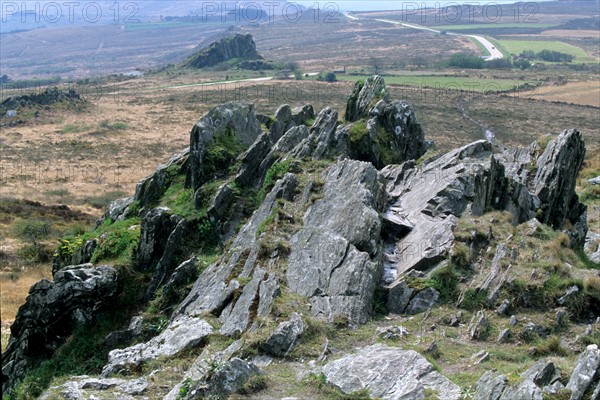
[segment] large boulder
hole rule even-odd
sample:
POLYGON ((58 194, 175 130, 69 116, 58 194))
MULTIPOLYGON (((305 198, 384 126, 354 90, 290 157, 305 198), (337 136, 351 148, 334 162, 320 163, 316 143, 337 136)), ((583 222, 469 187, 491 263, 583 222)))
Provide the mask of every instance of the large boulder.
POLYGON ((168 239, 182 219, 176 215, 174 215, 170 209, 166 207, 158 207, 149 211, 142 220, 139 246, 136 255, 136 261, 138 269, 146 271, 153 271, 161 259, 167 248, 168 239))
MULTIPOLYGON (((461 215, 469 208, 472 213, 480 215, 490 208, 499 208, 508 195, 504 194, 506 183, 502 166, 494 159, 491 145, 485 141, 479 141, 448 153, 420 168, 411 162, 396 166, 388 166, 381 171, 381 176, 387 181, 387 190, 390 200, 383 214, 384 226, 390 234, 390 246, 386 246, 386 269, 393 270, 392 275, 399 275, 412 269, 426 270, 436 265, 447 257, 454 242, 453 229, 461 215)), ((534 209, 530 209, 527 214, 534 215, 534 209)))
POLYGON ((11 327, 11 334, 6 351, 2 356, 2 372, 8 379, 3 385, 3 392, 12 386, 32 368, 51 356, 65 341, 72 333, 76 326, 88 323, 93 320, 95 313, 110 304, 118 289, 117 273, 112 267, 106 266, 95 267, 89 264, 63 268, 55 273, 53 281, 42 280, 31 287, 25 304, 19 309, 15 321, 11 327))
POLYGON ((216 41, 212 43, 207 47, 195 53, 186 60, 183 65, 195 68, 201 68, 213 66, 228 60, 237 59, 252 60, 263 59, 257 52, 255 43, 251 34, 236 34, 233 36, 229 36, 216 41))
POLYGON ((370 164, 349 160, 344 160, 327 169, 323 174, 324 185, 322 193, 324 197, 313 204, 304 217, 304 226, 291 240, 291 251, 288 262, 287 277, 288 285, 293 291, 310 298, 312 314, 331 321, 337 317, 346 317, 352 323, 365 323, 370 313, 374 292, 382 272, 380 241, 381 223, 378 215, 385 203, 385 193, 377 175, 376 169, 370 164), (348 218, 348 210, 353 210, 352 218, 348 218))
POLYGON ((142 363, 162 357, 171 357, 186 349, 201 345, 213 331, 213 327, 203 319, 185 316, 180 316, 175 319, 165 328, 161 334, 144 343, 140 343, 124 349, 118 349, 110 351, 107 365, 103 368, 102 377, 106 378, 118 373, 125 373, 138 370, 142 363))
POLYGON ((597 344, 589 345, 586 349, 580 356, 576 366, 575 367, 566 388, 571 390, 572 394, 570 400, 581 400, 587 392, 591 393, 593 389, 592 385, 597 382, 600 377, 600 351, 597 344))
MULTIPOLYGON (((540 221, 558 229, 563 229, 564 222, 568 220, 571 224, 576 225, 586 211, 586 207, 580 203, 575 192, 576 180, 583 163, 586 151, 583 137, 579 131, 572 129, 563 132, 548 144, 544 152, 537 161, 537 173, 534 179, 533 186, 534 193, 538 196, 542 204, 541 210, 542 214, 540 221)), ((577 241, 584 241, 587 231, 587 226, 584 226, 577 236, 577 241)))
POLYGON ((414 400, 423 399, 425 390, 436 393, 446 400, 457 400, 461 398, 461 389, 434 369, 433 365, 418 353, 412 350, 405 350, 380 344, 376 344, 364 348, 355 354, 349 355, 327 364, 323 369, 327 383, 348 394, 357 391, 367 389, 373 398, 414 400))
POLYGON ((50 387, 40 396, 40 400, 74 400, 115 398, 128 400, 145 393, 149 384, 148 380, 144 378, 140 378, 129 380, 117 378, 108 378, 104 379, 94 378, 87 376, 79 376, 71 378, 66 382, 58 386, 50 387))
POLYGON ((277 328, 261 346, 261 349, 267 353, 279 357, 283 357, 296 346, 300 337, 303 333, 305 328, 301 317, 298 313, 293 313, 289 321, 282 322, 277 328))

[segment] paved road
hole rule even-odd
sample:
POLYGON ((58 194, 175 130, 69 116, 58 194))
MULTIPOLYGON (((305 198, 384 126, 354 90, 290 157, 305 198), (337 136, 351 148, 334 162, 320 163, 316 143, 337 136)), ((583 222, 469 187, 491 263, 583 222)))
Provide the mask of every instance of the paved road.
MULTIPOLYGON (((504 58, 503 54, 488 40, 482 36, 476 35, 462 34, 449 32, 446 34, 450 35, 467 37, 476 40, 483 45, 490 54, 489 56, 484 56, 485 61, 500 59, 504 58)), ((416 29, 427 31, 435 33, 441 33, 441 31, 436 29, 410 23, 406 23, 392 20, 384 19, 375 19, 375 21, 394 24, 416 29)), ((349 18, 353 20, 358 20, 359 18, 346 13, 345 15, 349 18)))

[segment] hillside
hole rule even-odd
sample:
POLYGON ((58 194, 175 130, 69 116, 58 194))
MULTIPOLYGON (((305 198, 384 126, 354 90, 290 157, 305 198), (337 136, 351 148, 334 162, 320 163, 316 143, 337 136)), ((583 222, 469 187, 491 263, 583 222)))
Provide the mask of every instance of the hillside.
MULTIPOLYGON (((215 107, 192 127, 189 146, 137 185, 134 197, 114 201, 94 230, 64 238, 54 257, 54 280, 35 283, 11 328, 10 342, 2 358, 3 392, 9 398, 140 398, 163 399, 230 398, 297 398, 512 399, 580 399, 597 397, 600 360, 598 326, 600 295, 599 267, 582 249, 589 240, 587 209, 574 191, 586 152, 584 134, 571 128, 550 140, 519 149, 480 140, 440 155, 426 136, 410 104, 392 99, 382 77, 376 76, 356 83, 343 116, 329 106, 317 113, 311 105, 295 108, 283 104, 273 115, 258 114, 253 105, 239 100, 215 107)), ((586 245, 590 257, 598 250, 586 245)))

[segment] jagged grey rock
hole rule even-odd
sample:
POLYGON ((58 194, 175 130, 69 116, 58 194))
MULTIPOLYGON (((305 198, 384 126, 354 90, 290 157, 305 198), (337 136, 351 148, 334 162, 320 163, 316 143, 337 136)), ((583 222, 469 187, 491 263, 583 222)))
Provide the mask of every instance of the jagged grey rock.
POLYGON ((195 125, 191 132, 190 143, 187 184, 192 188, 196 190, 211 177, 207 176, 208 171, 205 170, 205 159, 206 151, 216 136, 229 134, 233 133, 235 143, 248 148, 253 144, 261 132, 260 125, 256 117, 254 106, 242 101, 231 102, 218 106, 213 109, 195 125))
POLYGON ((66 267, 55 273, 53 282, 43 279, 31 287, 26 302, 19 310, 11 327, 11 333, 6 350, 2 356, 2 373, 9 378, 3 385, 3 392, 10 388, 32 368, 48 357, 52 356, 55 351, 72 333, 76 326, 87 323, 93 319, 96 312, 109 305, 118 290, 118 274, 112 267, 106 266, 95 267, 89 263, 83 265, 66 267))
POLYGON ((313 106, 308 104, 301 107, 297 107, 292 110, 292 119, 296 125, 301 125, 306 123, 315 117, 315 112, 313 106))
POLYGON ((544 360, 540 360, 535 363, 527 370, 521 374, 521 377, 526 380, 530 380, 538 386, 543 387, 550 385, 556 381, 560 378, 560 371, 556 367, 553 362, 544 360))
POLYGON ((109 333, 106 337, 104 341, 105 347, 109 349, 113 349, 122 345, 129 345, 131 341, 140 335, 142 330, 143 316, 137 316, 133 317, 129 324, 127 329, 122 330, 109 333))
POLYGON ((241 294, 236 302, 230 307, 226 307, 221 314, 220 319, 223 323, 219 333, 230 336, 243 333, 251 322, 251 308, 259 296, 260 287, 267 274, 262 268, 256 268, 250 282, 244 286, 241 294))
POLYGON ((185 349, 201 345, 213 331, 212 326, 202 319, 186 316, 178 316, 164 329, 162 333, 147 342, 138 344, 124 349, 119 349, 113 350, 109 353, 107 365, 103 368, 102 377, 106 378, 120 372, 126 372, 132 369, 136 369, 143 363, 161 357, 170 357, 175 355, 185 349))
POLYGON ((395 236, 393 257, 389 258, 388 263, 399 275, 412 269, 425 270, 437 264, 447 257, 454 242, 453 228, 469 204, 472 214, 481 215, 486 209, 501 208, 507 196, 504 192, 506 188, 502 165, 493 158, 491 145, 485 141, 479 141, 450 152, 421 168, 409 163, 399 166, 388 166, 382 170, 381 174, 387 182, 387 189, 390 199, 387 209, 382 215, 387 227, 395 236))
POLYGON ((387 288, 388 293, 387 308, 390 313, 398 314, 402 314, 405 310, 409 303, 414 291, 403 279, 394 283, 387 288))
POLYGON ((600 373, 600 351, 597 344, 593 344, 586 347, 586 350, 581 354, 571 376, 566 388, 572 391, 572 394, 570 400, 581 400, 586 392, 592 388, 590 386, 600 373))
MULTIPOLYGON (((86 241, 79 249, 77 249, 73 255, 55 255, 53 259, 52 273, 55 273, 62 268, 73 265, 80 265, 84 264, 89 263, 92 259, 93 254, 98 244, 98 239, 94 238, 94 239, 86 241)), ((61 245, 65 243, 61 239, 61 245)))
POLYGON ((148 177, 140 181, 136 186, 136 190, 131 202, 115 219, 114 217, 122 207, 114 210, 111 217, 113 220, 130 218, 131 217, 129 208, 133 202, 137 202, 140 209, 149 206, 160 199, 169 187, 176 175, 182 173, 186 170, 190 150, 187 148, 174 156, 166 163, 158 167, 156 171, 148 177))
POLYGON ((61 385, 49 388, 40 396, 40 400, 54 400, 59 399, 70 400, 106 398, 133 399, 133 396, 138 396, 145 393, 149 383, 146 378, 141 378, 129 380, 114 378, 100 379, 87 376, 78 376, 73 378, 61 385))
POLYGON ((289 258, 287 274, 288 285, 293 291, 310 298, 312 314, 331 321, 337 316, 347 317, 351 323, 365 323, 371 310, 374 291, 382 272, 378 245, 381 226, 378 213, 384 205, 385 194, 374 167, 369 164, 345 159, 327 169, 323 174, 324 186, 322 191, 323 197, 311 206, 304 217, 304 226, 291 240, 291 252, 289 258), (347 209, 355 210, 352 218, 348 218, 347 209))
POLYGON ((511 333, 510 329, 503 329, 503 330, 499 332, 497 340, 498 343, 507 343, 511 335, 511 333))
POLYGON ((410 334, 404 327, 400 326, 388 326, 386 327, 378 327, 376 330, 376 335, 384 339, 391 340, 398 340, 410 334))
POLYGON ((593 185, 600 185, 600 176, 597 176, 597 177, 590 179, 588 179, 588 183, 592 184, 593 185))
POLYGON ((208 374, 217 366, 221 366, 232 358, 235 354, 241 350, 244 343, 242 340, 236 340, 224 350, 212 354, 208 349, 204 349, 186 372, 182 380, 173 387, 169 393, 165 396, 164 400, 181 400, 181 390, 184 386, 187 387, 188 394, 195 382, 205 381, 208 374))
POLYGON ((436 289, 432 288, 427 288, 420 291, 413 296, 404 312, 409 315, 412 315, 424 312, 432 308, 437 305, 439 300, 440 294, 436 289))
POLYGON ((461 396, 461 389, 445 377, 434 370, 433 366, 423 357, 413 350, 405 350, 380 344, 376 344, 362 349, 356 353, 328 363, 322 370, 328 383, 348 394, 360 390, 367 389, 371 396, 383 399, 401 399, 412 400, 423 399, 425 389, 433 390, 448 400, 458 400, 461 396))
POLYGON ((468 328, 468 335, 471 340, 484 340, 487 336, 489 332, 490 324, 488 319, 485 315, 483 311, 479 310, 476 315, 474 315, 468 328))
POLYGON ((540 325, 536 324, 532 322, 528 322, 525 326, 520 336, 525 340, 530 341, 536 338, 544 338, 549 334, 546 328, 540 325))
POLYGON ((204 375, 201 380, 192 387, 187 395, 183 397, 184 400, 214 398, 223 398, 228 395, 240 391, 249 379, 254 376, 261 374, 261 370, 253 364, 238 358, 234 358, 221 364, 213 371, 209 374, 204 375))
POLYGON ((182 221, 181 217, 174 215, 170 209, 166 207, 158 207, 149 211, 142 220, 139 245, 136 255, 136 260, 137 266, 140 270, 151 271, 155 269, 161 259, 167 248, 167 243, 170 236, 178 224, 182 221))
MULTIPOLYGON (((556 229, 562 229, 566 219, 573 224, 578 223, 581 217, 586 211, 586 207, 580 203, 574 191, 577 177, 582 166, 586 153, 584 140, 580 132, 574 129, 563 131, 559 136, 548 144, 544 152, 537 161, 537 172, 533 184, 534 192, 543 203, 541 222, 552 226, 556 229)), ((583 226, 583 236, 576 239, 583 242, 587 232, 587 226, 583 226)))
POLYGON ((205 269, 199 276, 189 294, 179 305, 173 314, 174 318, 180 315, 198 316, 209 313, 219 316, 223 324, 221 328, 223 333, 232 335, 245 329, 253 322, 248 312, 252 305, 257 304, 258 309, 256 316, 263 317, 268 315, 274 298, 279 291, 279 284, 274 274, 267 273, 261 268, 257 268, 258 263, 257 258, 260 245, 257 240, 257 233, 262 225, 270 216, 277 205, 277 200, 282 198, 289 200, 293 198, 298 181, 295 175, 287 173, 282 179, 277 181, 274 187, 247 223, 243 226, 231 245, 234 250, 229 256, 205 269), (241 288, 240 280, 245 280, 249 282, 245 287, 241 288), (242 290, 239 298, 235 299, 234 292, 242 290), (233 275, 236 268, 241 268, 239 275, 233 275))
POLYGON ((283 357, 296 346, 300 337, 304 331, 304 324, 301 317, 298 313, 293 313, 289 321, 282 322, 277 328, 261 346, 261 349, 267 353, 277 357, 283 357))
POLYGON ((353 91, 348 100, 345 116, 346 121, 353 122, 368 116, 371 109, 379 99, 385 98, 387 95, 387 90, 384 79, 380 76, 377 75, 372 77, 367 78, 364 83, 360 82, 356 83, 353 91))

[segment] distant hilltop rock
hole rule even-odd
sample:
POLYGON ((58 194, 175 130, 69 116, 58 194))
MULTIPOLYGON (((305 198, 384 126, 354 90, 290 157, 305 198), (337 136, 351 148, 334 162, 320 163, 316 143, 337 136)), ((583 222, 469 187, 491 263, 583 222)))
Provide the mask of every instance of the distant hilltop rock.
POLYGON ((189 57, 183 64, 183 66, 197 68, 202 68, 214 66, 220 63, 234 59, 253 60, 261 60, 264 58, 258 54, 254 40, 250 34, 236 34, 233 36, 229 36, 212 43, 212 44, 189 57))
POLYGON ((75 91, 71 89, 69 90, 61 90, 57 88, 51 88, 39 93, 29 94, 13 97, 9 97, 0 104, 0 110, 15 110, 20 108, 36 106, 45 106, 64 101, 80 101, 81 99, 80 95, 75 91))

